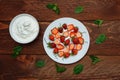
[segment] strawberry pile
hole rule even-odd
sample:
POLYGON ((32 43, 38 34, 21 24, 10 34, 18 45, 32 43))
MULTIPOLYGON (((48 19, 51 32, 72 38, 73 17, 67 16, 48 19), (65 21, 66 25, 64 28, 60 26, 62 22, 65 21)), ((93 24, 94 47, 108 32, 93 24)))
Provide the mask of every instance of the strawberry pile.
POLYGON ((49 37, 50 42, 48 43, 48 47, 52 48, 53 49, 53 53, 56 54, 58 54, 59 57, 63 57, 67 58, 71 55, 69 54, 76 55, 78 54, 78 50, 79 52, 82 48, 83 42, 84 44, 84 38, 83 40, 81 32, 79 32, 79 28, 74 26, 73 24, 67 24, 69 25, 65 24, 61 25, 63 26, 56 28, 58 27, 55 27, 52 29, 50 34, 49 37))

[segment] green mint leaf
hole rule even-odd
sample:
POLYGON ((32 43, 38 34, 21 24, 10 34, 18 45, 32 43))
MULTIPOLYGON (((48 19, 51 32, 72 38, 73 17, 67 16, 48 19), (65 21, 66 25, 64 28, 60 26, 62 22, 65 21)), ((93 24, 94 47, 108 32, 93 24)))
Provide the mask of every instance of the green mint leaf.
POLYGON ((50 3, 46 5, 47 8, 52 10, 57 14, 59 14, 60 13, 60 9, 59 8, 56 4, 52 4, 50 3))
POLYGON ((13 53, 11 56, 14 58, 17 58, 15 57, 19 56, 20 52, 21 52, 23 47, 21 46, 16 46, 15 48, 14 46, 13 53))
POLYGON ((92 62, 92 64, 95 64, 101 61, 102 60, 97 57, 93 55, 91 55, 89 56, 92 62))
POLYGON ((81 6, 79 6, 75 8, 75 13, 79 13, 83 12, 84 8, 81 6))
POLYGON ((40 68, 45 66, 45 61, 44 60, 41 60, 37 61, 35 65, 37 66, 35 67, 40 67, 40 68))
POLYGON ((98 24, 96 25, 101 26, 103 22, 103 20, 97 19, 99 20, 95 20, 94 23, 94 24, 98 24))
POLYGON ((100 44, 104 42, 106 39, 106 35, 105 34, 101 34, 96 38, 96 42, 95 40, 96 44, 100 44))
POLYGON ((58 65, 56 63, 56 70, 58 73, 62 73, 62 72, 66 71, 66 68, 58 65))
POLYGON ((79 64, 75 66, 73 70, 74 75, 75 74, 78 74, 82 72, 84 67, 82 64, 79 64))

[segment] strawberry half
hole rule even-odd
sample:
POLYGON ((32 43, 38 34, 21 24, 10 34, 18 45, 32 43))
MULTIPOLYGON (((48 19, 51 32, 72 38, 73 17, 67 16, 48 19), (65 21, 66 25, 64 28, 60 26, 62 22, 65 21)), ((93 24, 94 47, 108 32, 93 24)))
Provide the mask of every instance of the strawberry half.
POLYGON ((81 37, 78 38, 80 44, 83 44, 84 43, 84 39, 81 37))
POLYGON ((64 46, 62 44, 58 44, 57 46, 58 50, 60 50, 64 49, 64 46))
POLYGON ((70 41, 68 38, 66 41, 65 39, 64 45, 69 45, 70 41))
POLYGON ((75 36, 75 32, 70 32, 70 37, 74 37, 75 36))
POLYGON ((72 41, 74 44, 79 44, 79 39, 77 38, 73 38, 72 41))
POLYGON ((63 24, 62 27, 65 29, 67 29, 67 24, 63 24))
POLYGON ((73 24, 69 24, 67 28, 68 30, 69 31, 74 30, 74 25, 73 24))
POLYGON ((81 50, 82 49, 82 45, 81 44, 77 44, 76 47, 77 50, 81 50))
POLYGON ((58 27, 57 29, 56 27, 52 29, 51 32, 52 34, 56 35, 58 32, 58 27))
POLYGON ((54 48, 53 53, 56 53, 54 54, 58 53, 58 48, 54 48))
POLYGON ((70 53, 64 53, 64 57, 67 58, 70 56, 70 53))
POLYGON ((78 27, 74 27, 74 32, 77 33, 78 31, 78 27))
POLYGON ((60 42, 62 42, 62 44, 65 40, 65 36, 60 36, 60 42))
POLYGON ((64 56, 64 52, 63 51, 59 51, 58 55, 59 57, 63 57, 64 56))
POLYGON ((52 41, 54 41, 54 37, 51 33, 51 35, 49 35, 49 39, 52 41))
POLYGON ((48 46, 48 47, 52 48, 56 48, 56 44, 54 43, 50 43, 49 41, 48 46))
POLYGON ((79 52, 78 51, 77 49, 73 49, 72 52, 73 55, 75 55, 79 52))
POLYGON ((59 27, 58 30, 61 34, 63 32, 63 28, 61 27, 59 27))
POLYGON ((69 46, 69 48, 70 50, 74 49, 75 46, 72 42, 69 46))

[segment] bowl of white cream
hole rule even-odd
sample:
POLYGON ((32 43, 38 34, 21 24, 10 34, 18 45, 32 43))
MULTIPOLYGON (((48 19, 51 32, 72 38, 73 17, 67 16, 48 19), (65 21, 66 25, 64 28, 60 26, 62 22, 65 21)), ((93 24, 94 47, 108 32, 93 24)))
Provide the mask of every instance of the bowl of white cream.
POLYGON ((9 29, 10 35, 13 39, 15 41, 22 44, 26 44, 32 42, 34 40, 36 40, 34 39, 38 36, 39 32, 39 25, 36 19, 34 19, 36 18, 29 14, 20 14, 16 16, 12 19, 12 20, 10 24, 9 29))

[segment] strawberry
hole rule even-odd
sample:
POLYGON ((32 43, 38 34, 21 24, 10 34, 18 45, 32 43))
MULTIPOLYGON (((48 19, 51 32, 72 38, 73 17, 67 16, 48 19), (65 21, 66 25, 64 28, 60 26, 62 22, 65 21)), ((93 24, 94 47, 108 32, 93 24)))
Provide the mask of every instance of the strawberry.
POLYGON ((63 32, 63 28, 61 27, 59 27, 58 30, 61 34, 63 32))
POLYGON ((72 41, 74 44, 79 44, 79 39, 77 38, 73 38, 72 41))
POLYGON ((75 32, 70 32, 70 37, 74 37, 75 36, 75 32))
POLYGON ((82 37, 82 34, 79 32, 77 32, 76 35, 76 37, 82 37))
POLYGON ((60 50, 64 49, 64 46, 62 44, 58 44, 57 46, 58 50, 60 50))
POLYGON ((58 48, 54 48, 53 53, 56 53, 54 54, 58 53, 58 48))
POLYGON ((67 29, 67 24, 63 24, 62 27, 65 29, 67 29))
POLYGON ((48 46, 48 47, 52 48, 56 48, 56 44, 54 43, 50 43, 49 41, 48 46))
POLYGON ((66 37, 70 36, 69 35, 69 32, 67 31, 66 31, 62 34, 66 37))
POLYGON ((75 55, 79 52, 78 51, 77 49, 72 49, 72 54, 75 55))
POLYGON ((69 31, 73 30, 74 29, 74 25, 73 24, 69 24, 67 28, 69 31))
POLYGON ((52 34, 56 35, 58 32, 58 27, 57 29, 56 27, 52 29, 51 32, 52 34))
POLYGON ((49 39, 52 41, 54 41, 54 37, 51 33, 51 35, 49 35, 49 39))
POLYGON ((68 45, 70 42, 70 40, 68 38, 66 41, 65 39, 64 45, 68 45))
POLYGON ((59 51, 58 55, 59 57, 63 57, 64 56, 64 52, 63 51, 59 51))
POLYGON ((54 42, 55 44, 59 44, 60 43, 59 39, 55 39, 54 42))
POLYGON ((70 56, 70 53, 64 53, 64 57, 67 58, 70 56))
POLYGON ((77 50, 81 50, 82 49, 82 45, 81 44, 77 44, 76 47, 77 50))
POLYGON ((65 39, 65 36, 60 36, 60 42, 62 42, 63 43, 65 39))
POLYGON ((70 51, 71 50, 74 49, 74 44, 71 43, 69 46, 70 51))
POLYGON ((74 32, 77 33, 78 31, 78 27, 74 27, 74 32))
POLYGON ((69 47, 67 48, 66 46, 64 49, 64 53, 69 52, 69 47))
POLYGON ((56 39, 60 38, 60 34, 58 32, 55 36, 55 38, 58 38, 56 39))
POLYGON ((78 38, 80 44, 83 44, 84 43, 84 39, 81 37, 78 38))

